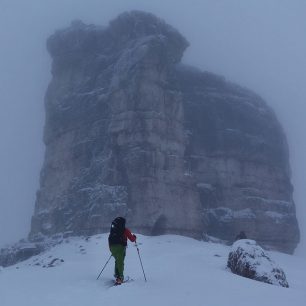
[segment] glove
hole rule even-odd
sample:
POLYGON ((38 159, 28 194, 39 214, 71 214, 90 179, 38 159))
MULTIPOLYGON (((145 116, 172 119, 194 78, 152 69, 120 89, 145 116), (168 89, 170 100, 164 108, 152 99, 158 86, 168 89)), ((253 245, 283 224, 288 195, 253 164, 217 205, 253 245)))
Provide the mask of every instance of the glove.
POLYGON ((134 233, 133 236, 135 240, 135 243, 137 238, 135 234, 134 233))

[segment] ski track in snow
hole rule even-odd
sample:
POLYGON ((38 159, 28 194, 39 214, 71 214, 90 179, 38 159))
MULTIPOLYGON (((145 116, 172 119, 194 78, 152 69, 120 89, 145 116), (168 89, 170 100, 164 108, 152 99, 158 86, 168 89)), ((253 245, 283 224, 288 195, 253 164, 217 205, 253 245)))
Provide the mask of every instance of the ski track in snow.
POLYGON ((189 238, 172 235, 149 237, 138 235, 139 248, 148 282, 145 284, 136 248, 130 242, 125 263, 125 274, 131 277, 134 281, 115 287, 110 287, 115 260, 111 259, 100 278, 96 279, 102 268, 110 256, 107 243, 107 234, 92 236, 88 241, 81 238, 69 238, 61 244, 44 253, 34 257, 24 262, 0 270, 0 306, 87 306, 102 306, 133 306, 141 305, 150 306, 184 306, 188 305, 197 306, 205 305, 212 306, 256 306, 274 305, 281 306, 306 306, 306 283, 303 275, 306 270, 306 260, 298 257, 270 251, 271 258, 277 262, 285 271, 290 288, 284 288, 255 281, 234 275, 226 267, 227 257, 231 247, 218 244, 202 242, 189 238), (47 265, 53 260, 55 267, 43 268, 43 265, 47 265), (57 257, 65 261, 54 261, 57 257))

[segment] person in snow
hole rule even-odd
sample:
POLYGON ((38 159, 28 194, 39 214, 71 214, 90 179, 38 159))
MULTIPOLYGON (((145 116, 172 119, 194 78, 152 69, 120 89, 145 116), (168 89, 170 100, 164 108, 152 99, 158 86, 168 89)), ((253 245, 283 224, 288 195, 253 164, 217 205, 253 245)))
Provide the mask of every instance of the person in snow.
POLYGON ((236 236, 235 241, 242 239, 247 239, 247 237, 244 231, 242 231, 236 236))
POLYGON ((116 284, 121 284, 124 279, 124 261, 126 253, 127 239, 128 239, 132 242, 136 242, 136 235, 132 234, 130 230, 125 227, 126 222, 125 218, 121 217, 116 217, 111 224, 110 232, 108 240, 109 244, 109 248, 113 257, 115 258, 115 269, 114 276, 116 279, 116 284))

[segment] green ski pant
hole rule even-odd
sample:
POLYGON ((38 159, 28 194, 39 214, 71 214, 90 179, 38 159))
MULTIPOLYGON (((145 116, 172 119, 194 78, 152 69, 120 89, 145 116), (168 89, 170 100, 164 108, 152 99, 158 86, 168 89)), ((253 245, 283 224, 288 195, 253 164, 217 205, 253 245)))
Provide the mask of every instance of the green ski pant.
POLYGON ((124 278, 124 261, 126 253, 126 247, 122 245, 111 245, 110 248, 110 250, 112 254, 115 259, 115 267, 114 276, 117 277, 124 278))

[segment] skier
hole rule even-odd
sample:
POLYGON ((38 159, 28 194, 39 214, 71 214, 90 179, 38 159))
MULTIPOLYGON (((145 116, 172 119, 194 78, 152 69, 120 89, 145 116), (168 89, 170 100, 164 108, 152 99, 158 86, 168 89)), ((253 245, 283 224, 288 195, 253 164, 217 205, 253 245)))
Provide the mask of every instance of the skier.
POLYGON ((242 239, 247 239, 247 237, 244 231, 242 231, 235 237, 235 241, 242 239))
POLYGON ((109 248, 112 254, 115 259, 115 270, 114 277, 116 278, 115 285, 121 285, 124 280, 124 261, 126 253, 127 239, 128 239, 132 242, 136 242, 136 235, 132 234, 130 230, 125 227, 126 222, 125 218, 121 217, 116 217, 113 221, 111 225, 110 232, 108 240, 109 244, 109 248))

